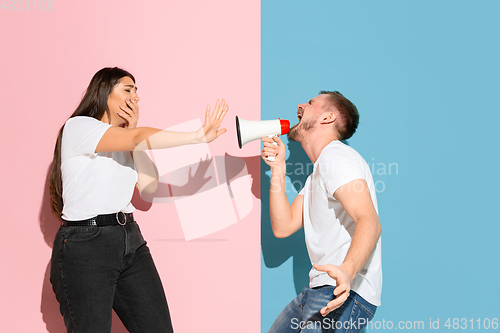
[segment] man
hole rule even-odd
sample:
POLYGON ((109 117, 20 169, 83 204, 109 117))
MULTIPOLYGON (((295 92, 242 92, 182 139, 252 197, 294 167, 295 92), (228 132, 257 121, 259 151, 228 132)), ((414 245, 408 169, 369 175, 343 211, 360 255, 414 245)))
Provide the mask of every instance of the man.
POLYGON ((261 156, 271 169, 270 204, 270 215, 274 235, 279 238, 288 237, 304 226, 306 244, 313 267, 310 272, 310 285, 281 312, 269 332, 360 332, 372 318, 380 301, 382 280, 381 261, 381 228, 378 216, 374 184, 368 165, 354 149, 341 142, 354 134, 359 122, 359 116, 355 105, 338 92, 322 91, 307 103, 299 104, 297 114, 299 123, 292 127, 288 135, 289 140, 298 141, 314 165, 313 173, 309 176, 303 189, 290 205, 287 199, 285 188, 286 165, 285 158, 286 153, 284 144, 278 137, 263 138, 264 146, 261 156), (267 156, 275 156, 273 163, 267 160, 267 156))

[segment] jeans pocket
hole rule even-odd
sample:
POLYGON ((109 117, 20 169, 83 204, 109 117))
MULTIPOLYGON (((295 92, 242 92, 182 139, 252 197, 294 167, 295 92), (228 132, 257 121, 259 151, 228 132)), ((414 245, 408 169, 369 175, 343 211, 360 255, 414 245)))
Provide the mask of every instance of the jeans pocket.
POLYGON ((368 322, 372 320, 375 314, 376 306, 369 304, 364 304, 356 299, 355 298, 349 321, 351 325, 349 332, 358 332, 367 326, 368 322))
POLYGON ((370 309, 366 306, 361 303, 357 300, 355 300, 355 304, 360 310, 360 311, 364 312, 369 320, 371 320, 374 316, 374 314, 375 310, 371 309, 370 309))
POLYGON ((95 238, 100 234, 101 230, 100 226, 78 226, 74 227, 67 227, 64 233, 64 242, 85 242, 91 240, 95 238))

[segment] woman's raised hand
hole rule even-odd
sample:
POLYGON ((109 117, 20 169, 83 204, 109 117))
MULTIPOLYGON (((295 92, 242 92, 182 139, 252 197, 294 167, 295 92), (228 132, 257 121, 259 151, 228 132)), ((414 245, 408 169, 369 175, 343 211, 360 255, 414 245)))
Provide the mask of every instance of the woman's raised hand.
POLYGON ((205 117, 205 123, 196 133, 196 141, 201 142, 210 143, 227 131, 225 128, 219 129, 220 126, 228 110, 228 106, 223 98, 221 103, 218 99, 211 115, 210 113, 210 105, 207 106, 205 117))

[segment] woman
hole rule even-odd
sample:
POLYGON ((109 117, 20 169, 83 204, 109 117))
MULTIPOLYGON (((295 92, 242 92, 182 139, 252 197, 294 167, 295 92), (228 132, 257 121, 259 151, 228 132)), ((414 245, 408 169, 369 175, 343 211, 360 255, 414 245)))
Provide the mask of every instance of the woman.
POLYGON ((51 263, 51 281, 68 332, 110 332, 113 308, 130 332, 173 332, 167 303, 161 282, 149 251, 132 214, 134 208, 130 202, 135 186, 142 190, 155 189, 157 182, 152 164, 142 150, 174 147, 182 145, 213 141, 227 130, 219 128, 228 108, 223 100, 217 103, 212 115, 207 105, 205 124, 196 132, 170 132, 152 128, 136 127, 139 116, 138 96, 134 77, 128 72, 118 68, 103 68, 94 75, 80 104, 59 132, 55 148, 50 179, 50 190, 53 213, 63 220, 55 238, 51 263))

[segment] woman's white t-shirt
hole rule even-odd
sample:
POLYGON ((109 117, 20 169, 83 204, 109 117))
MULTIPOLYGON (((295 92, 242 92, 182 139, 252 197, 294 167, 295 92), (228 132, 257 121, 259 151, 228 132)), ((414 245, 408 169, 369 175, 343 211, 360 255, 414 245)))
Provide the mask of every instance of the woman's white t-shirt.
POLYGON ((61 166, 63 190, 62 196, 64 204, 62 214, 62 218, 69 221, 87 219, 97 215, 114 213, 120 211, 127 213, 133 212, 135 209, 131 202, 137 178, 133 160, 130 152, 106 152, 94 153, 97 145, 104 134, 111 125, 102 122, 94 118, 85 116, 78 116, 69 119, 66 123, 63 131, 61 149, 61 166))

